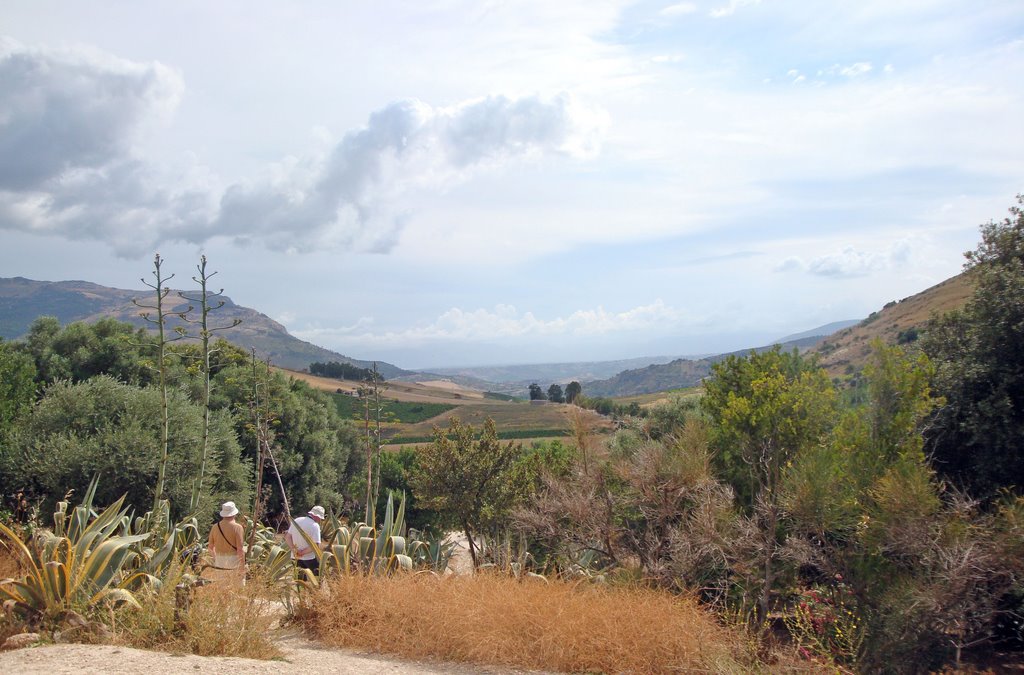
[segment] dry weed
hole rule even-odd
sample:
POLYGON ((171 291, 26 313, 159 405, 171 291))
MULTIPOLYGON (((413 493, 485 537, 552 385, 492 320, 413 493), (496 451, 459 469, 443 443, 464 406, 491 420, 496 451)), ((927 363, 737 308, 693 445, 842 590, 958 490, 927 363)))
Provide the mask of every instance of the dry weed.
MULTIPOLYGON (((304 604, 305 625, 320 639, 330 645, 395 654, 412 658, 429 658, 545 670, 629 673, 706 672, 749 672, 761 668, 746 639, 716 624, 712 617, 690 600, 659 591, 531 580, 521 581, 498 575, 439 578, 425 574, 386 578, 353 576, 334 579, 304 604)), ((771 670, 784 670, 777 662, 771 670)))
POLYGON ((117 625, 118 641, 136 647, 207 656, 234 656, 258 659, 280 658, 281 652, 270 638, 270 632, 280 615, 280 607, 270 599, 266 588, 256 581, 241 587, 218 582, 194 590, 188 611, 176 613, 175 586, 181 576, 171 574, 161 587, 145 598, 140 598, 143 608, 122 613, 117 625))

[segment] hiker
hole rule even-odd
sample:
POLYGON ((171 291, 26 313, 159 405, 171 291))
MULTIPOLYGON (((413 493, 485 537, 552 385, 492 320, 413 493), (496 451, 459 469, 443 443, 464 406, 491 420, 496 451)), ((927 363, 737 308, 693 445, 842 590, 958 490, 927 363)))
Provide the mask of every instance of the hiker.
MULTIPOLYGON (((211 529, 208 544, 208 549, 213 559, 213 569, 225 572, 229 572, 241 582, 245 566, 244 535, 244 530, 242 525, 235 520, 239 512, 234 502, 228 501, 223 504, 219 514, 220 518, 211 529)), ((223 573, 217 576, 226 576, 223 573)))
POLYGON ((321 545, 321 535, 320 522, 325 518, 325 509, 318 505, 311 508, 307 515, 296 518, 285 535, 286 541, 292 550, 292 556, 299 568, 310 570, 315 576, 319 571, 319 559, 315 551, 301 534, 299 528, 304 532, 317 548, 321 545))

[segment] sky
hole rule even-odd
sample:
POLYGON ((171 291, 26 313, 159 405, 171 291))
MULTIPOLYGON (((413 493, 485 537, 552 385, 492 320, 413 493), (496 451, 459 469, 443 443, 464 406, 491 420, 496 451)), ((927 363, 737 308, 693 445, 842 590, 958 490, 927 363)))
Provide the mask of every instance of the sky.
POLYGON ((1024 5, 1019 0, 804 2, 768 0, 621 1, 604 0, 352 2, 7 0, 0 7, 0 276, 56 281, 76 279, 140 290, 159 252, 176 288, 190 288, 201 254, 230 298, 280 321, 295 336, 355 358, 384 360, 406 368, 593 360, 719 352, 749 347, 833 321, 858 318, 957 274, 983 223, 1004 218, 1024 186, 1024 5))

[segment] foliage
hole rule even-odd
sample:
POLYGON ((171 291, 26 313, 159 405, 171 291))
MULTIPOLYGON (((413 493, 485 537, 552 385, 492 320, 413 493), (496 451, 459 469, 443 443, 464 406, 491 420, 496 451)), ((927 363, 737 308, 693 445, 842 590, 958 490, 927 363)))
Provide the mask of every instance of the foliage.
MULTIPOLYGON (((72 490, 83 495, 92 476, 102 476, 97 498, 100 503, 112 503, 119 495, 126 495, 126 503, 138 507, 152 502, 160 454, 160 392, 119 383, 107 376, 99 376, 80 383, 59 382, 49 387, 30 415, 22 416, 11 431, 10 442, 0 449, 0 482, 5 493, 21 491, 31 500, 42 500, 44 510, 51 510, 60 496, 72 490)), ((189 504, 193 479, 199 467, 202 442, 203 411, 178 391, 170 391, 168 398, 170 420, 175 429, 166 492, 176 503, 189 504)), ((217 502, 227 499, 238 499, 247 493, 246 467, 239 459, 240 450, 227 415, 214 415, 210 432, 211 454, 210 479, 201 495, 200 512, 212 512, 217 502)))
POLYGON ((512 509, 530 493, 531 477, 517 465, 522 449, 510 442, 504 445, 499 442, 493 420, 487 419, 478 439, 472 426, 462 424, 453 416, 446 431, 436 427, 434 443, 420 450, 419 469, 413 476, 413 490, 422 504, 437 512, 443 521, 435 525, 455 525, 465 532, 475 567, 477 562, 474 532, 483 529, 490 529, 505 523, 512 509))
POLYGON ((785 623, 800 653, 806 657, 813 655, 843 666, 853 666, 859 657, 864 638, 864 623, 856 607, 856 599, 849 587, 844 584, 841 576, 837 576, 834 583, 827 586, 813 586, 801 593, 795 608, 786 618, 785 623))
POLYGON ((33 400, 35 391, 35 366, 31 358, 0 338, 0 439, 20 412, 30 406, 33 400))
POLYGON ((565 397, 565 402, 570 403, 574 403, 576 399, 582 392, 582 385, 577 381, 572 381, 566 386, 564 395, 565 397))
MULTIPOLYGON (((309 367, 309 372, 314 375, 329 377, 334 379, 364 381, 372 381, 374 377, 372 370, 368 368, 361 368, 348 363, 341 363, 332 361, 327 363, 315 362, 311 363, 309 367)), ((382 382, 384 378, 377 375, 378 379, 382 382)))
POLYGON ((24 341, 16 344, 18 348, 31 357, 35 365, 37 382, 47 385, 61 379, 79 382, 103 373, 126 383, 144 385, 153 382, 153 373, 146 366, 141 350, 148 350, 153 340, 142 330, 111 318, 104 318, 92 324, 78 322, 62 327, 55 317, 40 317, 32 325, 24 341))
POLYGON ((670 396, 668 401, 651 407, 648 412, 644 429, 647 436, 654 440, 675 437, 681 432, 689 420, 699 418, 701 414, 699 398, 692 395, 676 394, 670 396))
POLYGON ((938 366, 936 389, 947 401, 938 411, 928 437, 928 450, 940 472, 978 497, 992 499, 1004 487, 1020 490, 1024 484, 1024 351, 1020 347, 1024 340, 1024 195, 1018 195, 1018 206, 1010 207, 1010 216, 1000 222, 991 222, 981 228, 982 240, 977 249, 967 254, 966 272, 975 282, 975 293, 962 310, 930 321, 921 347, 938 366))
POLYGON ((804 454, 819 445, 833 422, 835 395, 827 374, 795 351, 787 353, 776 345, 773 349, 759 353, 753 352, 746 358, 731 356, 713 366, 711 379, 706 382, 702 405, 712 422, 712 439, 721 471, 736 490, 742 505, 750 515, 758 536, 745 575, 748 586, 757 594, 757 617, 761 622, 767 619, 773 591, 781 573, 787 571, 781 548, 784 537, 783 479, 785 471, 804 454))
MULTIPOLYGON (((354 476, 358 476, 363 466, 359 453, 355 452, 358 442, 355 428, 340 418, 330 397, 301 381, 289 378, 279 372, 267 370, 266 364, 257 364, 257 377, 266 382, 274 453, 285 489, 292 503, 307 505, 319 504, 337 511, 352 507, 343 491, 354 476)), ((256 461, 258 446, 257 434, 251 420, 249 399, 253 390, 253 368, 247 365, 229 364, 215 373, 211 405, 216 409, 231 411, 235 431, 241 445, 243 457, 250 461, 256 461)), ((280 495, 272 493, 265 496, 267 513, 273 516, 284 514, 280 495)))
POLYGON ((405 494, 405 516, 408 527, 419 530, 429 529, 430 523, 437 520, 437 514, 421 506, 412 487, 412 480, 419 467, 417 451, 406 446, 394 451, 382 452, 380 464, 380 477, 382 489, 375 506, 375 513, 385 513, 387 501, 391 494, 405 494))
POLYGON ((565 403, 565 398, 561 386, 557 384, 551 384, 548 389, 547 394, 547 400, 557 403, 565 403))
POLYGON ((551 557, 561 574, 573 576, 637 561, 644 577, 663 587, 695 589, 707 599, 722 599, 727 591, 732 542, 742 536, 732 504, 732 491, 713 476, 705 429, 698 419, 690 420, 674 441, 644 442, 589 469, 576 463, 565 476, 547 475, 543 488, 528 506, 518 511, 516 521, 551 557))
POLYGON ((531 401, 536 400, 545 400, 546 398, 542 389, 538 384, 534 383, 529 386, 529 395, 531 401))
POLYGON ((32 625, 53 624, 69 617, 69 613, 87 613, 106 603, 125 603, 139 607, 136 597, 126 588, 137 578, 129 574, 132 562, 139 556, 132 548, 136 544, 149 538, 151 534, 119 535, 118 531, 127 513, 122 498, 90 519, 93 493, 90 489, 83 504, 66 517, 67 502, 63 502, 55 516, 55 532, 40 530, 35 542, 25 542, 6 525, 0 524, 4 545, 11 547, 19 555, 27 573, 23 578, 0 581, 0 596, 11 602, 12 610, 32 625))

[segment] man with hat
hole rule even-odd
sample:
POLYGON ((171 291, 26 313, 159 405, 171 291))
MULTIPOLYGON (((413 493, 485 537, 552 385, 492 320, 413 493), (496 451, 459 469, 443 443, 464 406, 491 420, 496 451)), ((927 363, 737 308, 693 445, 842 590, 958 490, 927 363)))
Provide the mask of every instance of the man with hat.
POLYGON ((322 542, 320 524, 325 516, 325 509, 318 505, 309 510, 308 516, 302 516, 295 519, 286 534, 286 540, 292 551, 292 556, 299 568, 311 570, 314 575, 318 574, 319 568, 319 560, 314 549, 304 537, 301 532, 305 532, 309 540, 318 548, 322 542))

